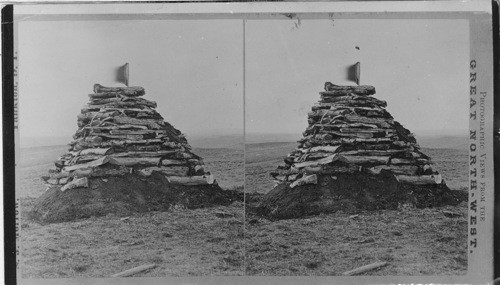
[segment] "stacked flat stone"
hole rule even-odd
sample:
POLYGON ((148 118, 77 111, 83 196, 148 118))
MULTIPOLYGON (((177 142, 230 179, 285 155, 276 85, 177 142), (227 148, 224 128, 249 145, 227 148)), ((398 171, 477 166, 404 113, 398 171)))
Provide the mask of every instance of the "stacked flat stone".
POLYGON ((300 185, 317 183, 317 175, 331 175, 361 172, 375 175, 388 172, 392 173, 400 182, 419 185, 434 184, 441 184, 445 182, 434 168, 430 158, 421 152, 413 134, 394 119, 385 108, 387 103, 372 96, 376 89, 372 86, 338 86, 326 81, 325 91, 320 92, 321 98, 319 102, 312 107, 312 111, 308 115, 308 127, 303 133, 303 138, 299 141, 299 146, 284 159, 285 163, 271 173, 277 183, 289 183, 292 188, 300 185))
POLYGON ((134 173, 144 176, 149 176, 156 172, 166 177, 169 183, 189 185, 213 184, 214 180, 210 172, 205 172, 203 160, 191 152, 191 148, 185 137, 180 131, 164 120, 156 110, 157 103, 140 97, 146 94, 143 87, 105 87, 99 84, 94 84, 94 94, 89 94, 90 102, 82 109, 77 121, 79 127, 73 138, 68 152, 61 156, 59 160, 55 162, 56 169, 50 170, 49 175, 42 177, 47 183, 53 185, 62 185, 61 190, 65 190, 78 187, 88 187, 88 178, 95 177, 121 176, 134 173))

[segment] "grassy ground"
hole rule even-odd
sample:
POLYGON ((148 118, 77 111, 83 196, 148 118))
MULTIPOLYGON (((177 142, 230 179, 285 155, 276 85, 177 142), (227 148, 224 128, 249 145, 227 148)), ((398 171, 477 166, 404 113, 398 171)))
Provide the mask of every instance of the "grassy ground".
MULTIPOLYGON (((174 209, 170 211, 137 214, 124 219, 112 215, 73 222, 42 226, 26 219, 24 213, 30 209, 35 198, 43 193, 45 186, 39 177, 45 174, 57 157, 65 151, 65 146, 26 149, 22 152, 16 173, 16 193, 21 206, 21 228, 20 232, 21 256, 20 277, 25 278, 90 277, 104 277, 145 263, 156 263, 158 267, 139 276, 255 275, 337 275, 344 271, 379 260, 389 262, 385 268, 365 273, 367 275, 457 275, 466 273, 467 210, 465 203, 455 207, 393 211, 361 212, 356 216, 343 212, 300 219, 271 222, 248 214, 244 225, 244 204, 235 202, 232 206, 194 210, 174 209), (442 211, 456 212, 457 217, 448 217, 442 211)), ((245 175, 247 192, 267 193, 274 185, 268 173, 277 166, 288 152, 296 147, 296 143, 267 143, 246 145, 246 164, 243 165, 243 151, 239 149, 194 149, 193 151, 204 158, 208 170, 212 172, 223 189, 242 189, 245 175)), ((451 189, 467 189, 467 151, 460 149, 423 149, 433 160, 451 189)))
POLYGON ((212 173, 222 189, 231 189, 242 188, 244 183, 244 153, 243 148, 238 149, 224 148, 218 149, 200 148, 196 148, 192 151, 204 159, 205 168, 212 173))
POLYGON ((465 148, 455 149, 445 149, 425 148, 421 149, 424 153, 431 157, 436 169, 441 173, 449 188, 455 190, 468 190, 468 151, 466 145, 465 148))
POLYGON ((364 212, 354 216, 349 214, 340 212, 301 219, 287 220, 273 222, 263 219, 247 218, 246 235, 246 267, 248 275, 281 275, 285 276, 324 275, 339 275, 343 272, 378 261, 387 261, 388 265, 378 270, 367 272, 362 275, 388 275, 397 276, 432 275, 465 275, 467 266, 466 243, 467 238, 466 205, 456 208, 450 207, 431 209, 414 209, 406 211, 390 211, 364 212), (447 217, 441 212, 444 210, 453 211, 459 215, 454 218, 447 217))
MULTIPOLYGON (((27 219, 25 214, 32 206, 35 199, 45 191, 45 186, 40 178, 53 166, 52 162, 67 149, 64 146, 24 149, 21 153, 20 161, 16 170, 16 193, 21 209, 21 226, 19 243, 21 244, 21 261, 20 278, 103 277, 137 266, 149 263, 158 264, 157 268, 135 276, 189 276, 212 275, 240 275, 244 274, 243 257, 243 238, 244 204, 238 201, 227 207, 218 207, 194 210, 176 209, 166 212, 156 212, 137 214, 124 219, 111 215, 72 222, 54 224, 42 226, 27 219)), ((243 149, 192 149, 195 153, 203 157, 208 171, 212 172, 223 189, 242 189, 244 181, 243 160, 243 149)))
POLYGON ((269 174, 269 172, 275 169, 280 164, 284 164, 283 159, 286 155, 296 147, 297 143, 293 142, 289 143, 278 143, 267 143, 247 144, 245 148, 245 192, 250 193, 266 193, 274 187, 274 183, 269 174))
MULTIPOLYGON (((388 210, 373 212, 363 212, 356 215, 340 212, 301 219, 283 220, 273 222, 248 214, 246 218, 246 274, 251 275, 338 275, 345 271, 378 261, 387 261, 388 265, 383 268, 365 273, 364 275, 458 275, 465 274, 467 269, 467 204, 463 203, 456 207, 445 207, 429 209, 388 210), (442 211, 450 211, 456 214, 455 218, 446 216, 442 211)), ((273 188, 273 182, 268 173, 281 163, 284 156, 295 147, 297 143, 263 143, 246 146, 246 178, 245 192, 265 194, 273 188)), ((467 190, 467 162, 468 154, 466 149, 424 149, 422 151, 432 157, 437 169, 442 175, 451 189, 460 190, 467 190)))
POLYGON ((177 209, 167 212, 155 212, 134 215, 123 220, 112 215, 72 222, 53 224, 44 226, 24 220, 21 224, 21 242, 22 246, 21 273, 22 278, 101 277, 105 277, 143 264, 156 263, 158 267, 148 272, 137 275, 135 277, 222 275, 243 275, 243 204, 239 202, 227 207, 193 210, 177 209))

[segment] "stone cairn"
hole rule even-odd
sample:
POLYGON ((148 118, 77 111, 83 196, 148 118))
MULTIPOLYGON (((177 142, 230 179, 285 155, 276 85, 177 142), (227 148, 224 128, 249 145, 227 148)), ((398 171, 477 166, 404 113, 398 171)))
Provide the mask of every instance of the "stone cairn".
POLYGON ((288 183, 291 188, 307 184, 318 184, 318 175, 326 175, 364 173, 376 175, 389 172, 401 183, 417 185, 444 185, 444 181, 439 173, 434 170, 430 158, 422 153, 412 133, 396 121, 386 110, 387 102, 371 97, 375 92, 375 88, 371 86, 338 86, 326 81, 324 92, 320 92, 321 100, 312 107, 312 111, 308 115, 308 127, 303 133, 303 138, 298 141, 299 146, 284 159, 286 165, 281 165, 271 173, 277 183, 288 183))
POLYGON ((140 97, 146 94, 143 87, 105 87, 99 84, 94 84, 94 94, 89 94, 90 102, 83 108, 78 116, 78 129, 74 136, 68 152, 61 156, 55 163, 56 169, 49 170, 49 175, 42 177, 50 186, 60 186, 62 191, 79 187, 88 187, 89 183, 88 178, 99 177, 121 176, 134 173, 146 177, 151 176, 154 171, 166 177, 168 183, 184 185, 206 185, 216 183, 209 172, 205 172, 203 161, 200 157, 191 152, 191 148, 183 134, 171 125, 163 120, 162 116, 155 110, 157 103, 140 97))

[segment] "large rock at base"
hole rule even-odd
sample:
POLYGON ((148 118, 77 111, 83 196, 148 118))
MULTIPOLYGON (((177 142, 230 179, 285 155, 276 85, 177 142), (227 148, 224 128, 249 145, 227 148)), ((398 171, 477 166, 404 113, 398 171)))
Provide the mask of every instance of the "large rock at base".
POLYGON ((296 218, 323 213, 332 213, 340 210, 352 213, 363 210, 397 209, 401 207, 415 207, 420 208, 447 205, 455 205, 467 200, 467 193, 463 191, 452 191, 445 184, 424 186, 404 184, 399 183, 391 174, 373 175, 360 173, 332 176, 318 176, 318 183, 291 188, 285 183, 279 185, 262 197, 260 204, 252 210, 258 215, 264 216, 272 220, 296 218))
POLYGON ((134 174, 121 177, 110 177, 106 179, 96 178, 89 179, 89 188, 78 188, 62 191, 57 187, 52 187, 36 200, 32 209, 28 214, 30 218, 42 224, 71 221, 94 216, 102 216, 112 213, 123 216, 138 212, 157 211, 165 211, 174 206, 180 206, 191 209, 221 205, 228 205, 235 201, 243 201, 243 194, 235 191, 223 190, 216 184, 210 185, 188 186, 168 184, 164 177, 157 175, 146 178, 134 174))

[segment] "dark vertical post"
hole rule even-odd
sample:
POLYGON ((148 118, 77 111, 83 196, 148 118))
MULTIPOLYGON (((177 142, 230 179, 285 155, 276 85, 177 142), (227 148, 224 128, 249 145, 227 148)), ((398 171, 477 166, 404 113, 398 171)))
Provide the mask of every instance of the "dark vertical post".
POLYGON ((16 238, 17 230, 15 216, 16 218, 15 195, 15 179, 14 166, 15 162, 14 127, 14 40, 13 5, 6 5, 2 10, 2 26, 1 30, 2 36, 2 77, 3 85, 2 89, 3 131, 3 152, 4 162, 3 177, 4 187, 3 191, 4 207, 4 251, 5 273, 5 284, 16 284, 16 238))
POLYGON ((495 186, 494 201, 495 208, 494 223, 494 279, 500 278, 500 191, 498 190, 500 178, 500 133, 499 135, 500 127, 500 98, 497 97, 500 96, 500 44, 499 46, 500 30, 499 26, 500 18, 499 11, 500 9, 498 1, 492 1, 493 47, 493 57, 494 87, 493 85, 494 94, 493 98, 494 102, 494 162, 494 182, 495 186))

